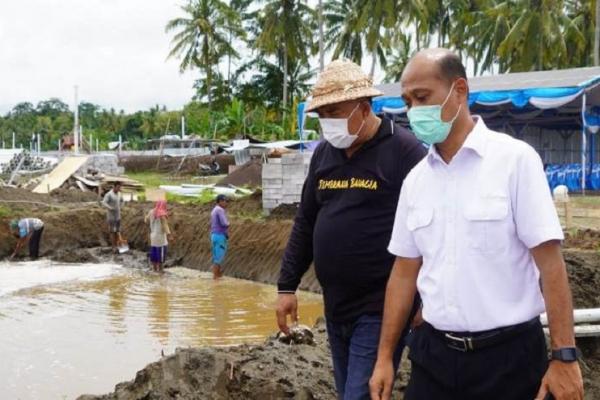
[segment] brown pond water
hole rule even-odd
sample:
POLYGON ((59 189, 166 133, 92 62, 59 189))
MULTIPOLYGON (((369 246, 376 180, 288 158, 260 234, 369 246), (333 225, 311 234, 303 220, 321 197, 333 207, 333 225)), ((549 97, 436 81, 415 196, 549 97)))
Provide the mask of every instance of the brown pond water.
MULTIPOLYGON (((171 269, 163 276, 109 264, 59 264, 46 261, 25 263, 0 263, 0 398, 5 399, 71 399, 80 394, 101 394, 112 390, 116 382, 132 379, 137 371, 164 354, 171 354, 176 347, 201 346, 224 346, 245 343, 258 344, 277 330, 274 317, 275 290, 273 286, 227 278, 214 282, 209 274, 181 268, 171 269)), ((321 296, 309 293, 299 293, 301 323, 311 325, 323 314, 321 296)))

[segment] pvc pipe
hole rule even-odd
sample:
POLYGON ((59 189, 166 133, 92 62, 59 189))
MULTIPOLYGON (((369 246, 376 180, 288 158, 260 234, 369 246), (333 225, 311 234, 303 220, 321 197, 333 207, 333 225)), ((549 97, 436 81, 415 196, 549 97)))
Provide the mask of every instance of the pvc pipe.
MULTIPOLYGON (((587 323, 600 322, 600 308, 596 308, 592 309, 577 309, 573 311, 574 319, 575 323, 587 323)), ((541 321, 543 325, 548 325, 548 321, 547 314, 545 313, 540 316, 541 321)))

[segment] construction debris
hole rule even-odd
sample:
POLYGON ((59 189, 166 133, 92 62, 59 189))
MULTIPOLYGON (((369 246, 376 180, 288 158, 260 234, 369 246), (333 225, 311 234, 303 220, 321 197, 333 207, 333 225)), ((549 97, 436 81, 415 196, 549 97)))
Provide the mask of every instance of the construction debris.
POLYGON ((48 170, 52 167, 52 163, 50 160, 40 157, 32 155, 29 151, 24 150, 24 151, 15 154, 10 161, 2 165, 1 173, 7 175, 16 173, 22 171, 34 172, 48 170))

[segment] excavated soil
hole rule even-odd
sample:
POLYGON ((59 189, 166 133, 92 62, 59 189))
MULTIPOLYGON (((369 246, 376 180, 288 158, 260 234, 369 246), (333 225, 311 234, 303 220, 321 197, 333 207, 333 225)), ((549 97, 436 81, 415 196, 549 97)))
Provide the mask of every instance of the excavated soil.
MULTIPOLYGON (((123 166, 127 172, 157 171, 162 172, 174 172, 178 169, 181 162, 181 157, 160 156, 122 156, 119 160, 119 165, 123 166)), ((193 175, 199 173, 199 164, 209 165, 212 161, 212 155, 205 155, 203 156, 194 156, 186 157, 179 171, 180 174, 193 175)), ((221 169, 221 173, 227 173, 230 165, 235 165, 234 155, 220 154, 216 156, 216 160, 221 169)))
MULTIPOLYGON (((335 398, 328 350, 322 326, 316 328, 317 346, 277 346, 270 339, 264 346, 252 347, 245 346, 223 349, 208 348, 179 350, 175 355, 164 358, 139 372, 134 381, 117 385, 115 393, 97 399, 268 399, 287 398, 304 399, 335 398), (233 378, 229 378, 233 362, 233 378)), ((41 249, 42 255, 65 261, 82 262, 104 259, 106 250, 92 248, 109 246, 104 226, 105 212, 96 202, 69 202, 52 196, 36 195, 23 190, 2 188, 0 192, 0 206, 10 211, 0 213, 0 259, 10 255, 15 242, 8 232, 7 225, 10 218, 34 216, 43 219, 46 225, 41 249)), ((274 217, 265 219, 256 217, 261 210, 260 192, 247 198, 231 202, 229 210, 232 225, 230 235, 230 250, 225 263, 225 275, 273 284, 277 279, 281 259, 292 224, 291 210, 276 212, 274 217)), ((208 229, 211 206, 171 205, 170 222, 177 238, 170 248, 170 263, 206 271, 210 268, 210 247, 208 229)), ((600 254, 598 250, 600 233, 596 231, 584 231, 568 238, 564 252, 576 308, 600 307, 600 254)), ((123 211, 123 229, 132 249, 139 250, 138 256, 119 260, 125 265, 144 267, 148 232, 142 218, 152 203, 127 204, 123 211)), ((581 364, 584 375, 587 399, 600 399, 600 342, 596 339, 577 339, 584 356, 581 364)), ((301 289, 320 292, 320 287, 311 268, 302 281, 301 289)), ((409 367, 406 362, 397 387, 404 388, 409 367)))
POLYGON ((574 233, 567 233, 565 240, 565 246, 571 248, 594 250, 600 251, 600 230, 585 229, 579 230, 574 233))
POLYGON ((241 166, 218 182, 217 183, 218 186, 225 186, 232 185, 240 187, 260 187, 262 183, 262 165, 261 160, 252 160, 241 166))

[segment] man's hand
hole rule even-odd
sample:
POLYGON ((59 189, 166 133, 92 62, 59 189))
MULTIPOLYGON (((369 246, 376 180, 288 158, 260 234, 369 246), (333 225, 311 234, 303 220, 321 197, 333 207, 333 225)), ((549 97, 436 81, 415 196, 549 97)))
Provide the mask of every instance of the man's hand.
POLYGON ((369 384, 371 400, 388 400, 391 398, 391 394, 394 377, 394 373, 392 360, 383 361, 378 359, 374 368, 369 384))
POLYGON ((287 316, 290 315, 291 317, 291 321, 294 323, 298 321, 297 308, 298 308, 297 299, 296 295, 291 293, 280 293, 278 296, 276 311, 277 321, 280 331, 287 335, 289 334, 289 328, 287 325, 287 316))
POLYGON ((582 374, 577 362, 566 363, 561 361, 555 360, 550 362, 550 365, 543 378, 540 389, 535 400, 544 400, 550 392, 556 400, 583 400, 584 396, 582 374))

